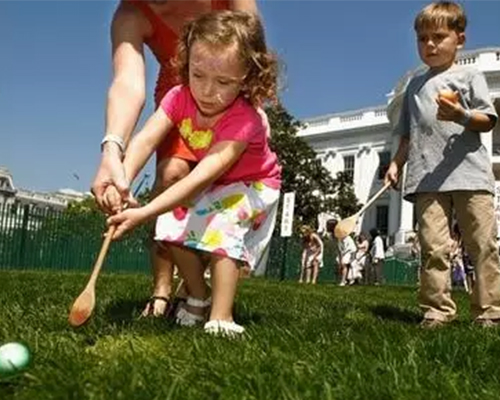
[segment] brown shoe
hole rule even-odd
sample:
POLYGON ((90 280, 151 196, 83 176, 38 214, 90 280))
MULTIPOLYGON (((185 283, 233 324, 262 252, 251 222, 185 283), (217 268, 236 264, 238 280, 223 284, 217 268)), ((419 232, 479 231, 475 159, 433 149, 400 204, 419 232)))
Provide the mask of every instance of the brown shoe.
POLYGON ((424 329, 428 329, 432 330, 433 329, 440 328, 446 325, 447 323, 446 321, 438 319, 428 319, 424 318, 420 323, 420 327, 424 329))
POLYGON ((499 326, 500 322, 500 319, 491 319, 479 318, 474 321, 474 322, 476 325, 484 328, 491 328, 499 326))

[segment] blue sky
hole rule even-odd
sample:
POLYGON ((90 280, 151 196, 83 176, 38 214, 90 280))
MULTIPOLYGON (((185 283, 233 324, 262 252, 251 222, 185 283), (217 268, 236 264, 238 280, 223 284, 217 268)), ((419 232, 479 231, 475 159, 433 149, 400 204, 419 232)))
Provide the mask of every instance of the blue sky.
MULTIPOLYGON (((99 143, 102 137, 106 92, 111 79, 109 25, 117 1, 44 1, 0 1, 0 165, 11 169, 16 187, 46 191, 69 187, 84 191, 88 190, 99 161, 99 143)), ((284 76, 285 85, 281 98, 292 115, 303 118, 385 104, 387 94, 405 72, 419 65, 412 27, 414 16, 427 2, 417 1, 367 1, 259 0, 259 6, 265 21, 269 44, 279 55, 285 67, 284 76)), ((467 49, 500 46, 500 1, 472 1, 463 1, 469 18, 467 49)), ((145 116, 152 112, 152 94, 156 73, 154 62, 148 62, 148 104, 145 110, 145 116)))

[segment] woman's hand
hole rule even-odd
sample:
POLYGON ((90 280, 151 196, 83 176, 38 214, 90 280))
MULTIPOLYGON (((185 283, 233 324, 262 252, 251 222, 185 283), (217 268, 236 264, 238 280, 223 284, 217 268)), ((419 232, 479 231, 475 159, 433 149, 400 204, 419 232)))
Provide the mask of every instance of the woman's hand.
POLYGON ((122 207, 123 200, 127 199, 129 195, 129 184, 126 178, 124 169, 118 149, 111 149, 109 151, 106 148, 103 153, 100 165, 93 183, 91 190, 95 197, 97 203, 101 210, 110 215, 122 207), (114 191, 117 195, 109 195, 105 199, 105 195, 109 187, 114 187, 114 191))
POLYGON ((145 207, 138 208, 128 209, 108 218, 107 221, 108 226, 111 225, 116 225, 116 230, 112 240, 120 239, 126 233, 132 230, 139 225, 145 223, 148 219, 148 215, 146 212, 145 207))
POLYGON ((127 199, 123 199, 117 189, 114 185, 109 185, 106 189, 102 197, 102 202, 106 210, 111 210, 111 214, 116 214, 126 208, 135 208, 141 206, 130 192, 129 193, 127 199))

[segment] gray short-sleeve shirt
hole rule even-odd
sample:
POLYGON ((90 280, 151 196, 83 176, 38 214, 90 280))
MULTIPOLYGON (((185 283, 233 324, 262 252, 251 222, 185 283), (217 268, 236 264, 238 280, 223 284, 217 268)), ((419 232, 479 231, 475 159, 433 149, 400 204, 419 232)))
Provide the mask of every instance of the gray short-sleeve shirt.
POLYGON ((454 122, 437 120, 437 105, 436 101, 439 91, 447 89, 459 92, 461 105, 466 109, 484 113, 497 120, 497 115, 490 98, 486 81, 482 73, 473 67, 454 65, 447 70, 439 73, 430 71, 415 77, 409 82, 404 97, 399 121, 393 134, 409 137, 409 147, 405 188, 405 198, 413 202, 415 193, 432 192, 441 192, 459 190, 486 191, 494 193, 494 178, 487 150, 481 143, 480 133, 469 130, 454 122))

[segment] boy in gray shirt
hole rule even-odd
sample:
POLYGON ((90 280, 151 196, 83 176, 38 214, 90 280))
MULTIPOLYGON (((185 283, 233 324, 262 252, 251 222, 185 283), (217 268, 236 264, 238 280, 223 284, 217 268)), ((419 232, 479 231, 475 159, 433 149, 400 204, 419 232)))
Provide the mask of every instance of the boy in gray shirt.
POLYGON ((451 297, 450 276, 450 231, 454 209, 466 248, 476 269, 477 283, 471 298, 472 316, 479 325, 490 327, 500 323, 500 281, 499 258, 496 237, 497 232, 493 198, 494 188, 494 178, 487 151, 480 141, 480 133, 492 130, 498 117, 491 102, 484 76, 474 68, 455 64, 457 50, 463 47, 465 40, 466 17, 462 8, 454 2, 437 2, 427 6, 416 16, 415 23, 419 55, 429 69, 409 82, 405 93, 399 122, 395 129, 395 134, 400 136, 399 148, 390 165, 385 177, 386 182, 396 184, 404 164, 408 162, 405 192, 405 199, 415 202, 423 264, 420 291, 420 306, 424 313, 422 327, 431 328, 440 326, 454 319, 456 315, 456 306, 451 297))

